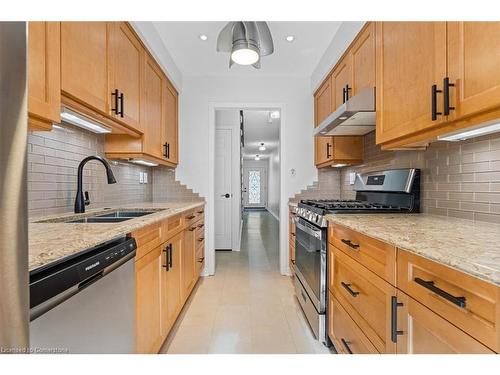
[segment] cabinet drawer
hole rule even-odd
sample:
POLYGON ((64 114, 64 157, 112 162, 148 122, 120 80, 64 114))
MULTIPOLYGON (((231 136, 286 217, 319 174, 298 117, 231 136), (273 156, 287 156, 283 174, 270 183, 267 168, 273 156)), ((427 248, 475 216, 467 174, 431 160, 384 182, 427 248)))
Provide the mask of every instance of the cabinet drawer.
POLYGON ((336 300, 340 303, 356 324, 370 340, 379 352, 384 353, 395 353, 396 348, 395 344, 391 340, 391 297, 396 295, 396 289, 391 285, 336 248, 332 248, 334 255, 333 291, 331 290, 336 300))
POLYGON ((161 241, 164 242, 171 238, 183 229, 184 223, 184 218, 183 214, 178 214, 173 216, 172 216, 162 222, 161 229, 161 241))
POLYGON ((157 247, 161 244, 160 228, 160 224, 154 224, 149 226, 142 228, 133 232, 131 236, 135 238, 137 244, 136 257, 136 261, 157 247))
POLYGON ((330 224, 328 237, 330 243, 360 263, 367 268, 393 285, 396 285, 396 251, 395 247, 339 225, 335 224, 330 224))
POLYGON ((191 210, 184 213, 183 212, 184 218, 184 220, 186 228, 191 225, 195 223, 197 221, 198 217, 195 210, 191 210))
POLYGON ((398 308, 397 328, 400 332, 397 338, 397 350, 398 354, 464 354, 493 353, 491 350, 455 326, 409 296, 402 292, 398 291, 398 302, 401 304, 398 308))
POLYGON ((398 249, 398 287, 416 300, 424 305, 490 348, 495 351, 499 351, 500 335, 499 322, 500 318, 499 295, 500 288, 450 268, 398 249))
POLYGON ((202 246, 199 246, 196 251, 196 259, 195 257, 197 275, 199 276, 201 273, 204 267, 205 263, 205 256, 204 252, 205 248, 203 244, 202 246))
POLYGON ((339 353, 350 354, 374 354, 378 353, 375 347, 363 333, 336 299, 329 292, 329 311, 328 328, 329 336, 339 353))

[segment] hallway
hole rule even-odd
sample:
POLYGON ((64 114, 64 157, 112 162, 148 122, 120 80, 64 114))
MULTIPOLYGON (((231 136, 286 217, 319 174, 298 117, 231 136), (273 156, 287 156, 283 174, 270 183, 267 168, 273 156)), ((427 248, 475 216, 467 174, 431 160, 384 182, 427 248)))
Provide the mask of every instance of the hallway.
POLYGON ((268 211, 250 211, 244 213, 241 247, 241 252, 216 252, 216 276, 201 278, 191 296, 162 350, 164 353, 329 353, 328 349, 315 340, 295 298, 291 278, 279 274, 279 223, 268 211))

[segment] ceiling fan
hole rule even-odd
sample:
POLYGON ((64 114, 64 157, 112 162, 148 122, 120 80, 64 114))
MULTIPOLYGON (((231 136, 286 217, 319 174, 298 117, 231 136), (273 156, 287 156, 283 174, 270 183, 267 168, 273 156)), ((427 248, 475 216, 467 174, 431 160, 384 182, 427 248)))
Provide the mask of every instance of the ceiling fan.
POLYGON ((221 31, 218 36, 217 43, 217 52, 230 52, 229 68, 235 63, 241 65, 250 65, 259 70, 261 66, 260 61, 261 56, 271 55, 274 51, 273 40, 268 26, 266 22, 255 22, 240 21, 236 22, 229 22, 221 31))

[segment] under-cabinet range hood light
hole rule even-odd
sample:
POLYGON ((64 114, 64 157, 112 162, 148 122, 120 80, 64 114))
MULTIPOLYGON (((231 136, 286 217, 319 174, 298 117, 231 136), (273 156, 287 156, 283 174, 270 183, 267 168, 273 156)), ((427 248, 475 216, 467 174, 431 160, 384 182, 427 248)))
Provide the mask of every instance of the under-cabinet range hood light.
POLYGON ((375 88, 369 88, 361 91, 348 100, 319 124, 314 133, 315 137, 330 136, 335 136, 364 135, 375 130, 376 113, 375 108, 375 88))
POLYGON ((131 158, 127 160, 132 163, 146 166, 151 167, 158 166, 159 164, 148 161, 141 159, 137 159, 131 158))
POLYGON ((62 107, 61 112, 61 116, 62 122, 65 122, 71 124, 98 134, 111 133, 112 129, 97 122, 89 118, 71 110, 65 107, 62 107))
POLYGON ((446 141, 459 141, 463 140, 493 133, 500 132, 500 123, 496 119, 495 122, 493 121, 481 124, 474 128, 455 132, 441 136, 438 136, 437 140, 446 141))
POLYGON ((341 163, 336 163, 338 164, 334 164, 333 163, 332 168, 339 168, 347 166, 349 164, 341 163))

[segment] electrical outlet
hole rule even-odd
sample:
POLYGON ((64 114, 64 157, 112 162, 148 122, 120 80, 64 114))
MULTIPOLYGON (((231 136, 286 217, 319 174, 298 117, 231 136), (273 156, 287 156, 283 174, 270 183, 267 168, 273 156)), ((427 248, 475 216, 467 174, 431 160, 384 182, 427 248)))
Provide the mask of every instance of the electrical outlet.
POLYGON ((148 184, 148 173, 146 172, 144 172, 143 175, 144 184, 148 184))
POLYGON ((142 184, 144 183, 144 174, 143 172, 139 172, 139 183, 142 184))
POLYGON ((350 185, 354 185, 356 177, 356 173, 354 172, 350 172, 349 175, 349 181, 350 185))

